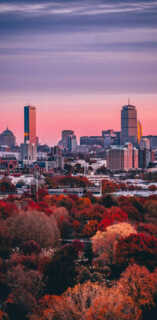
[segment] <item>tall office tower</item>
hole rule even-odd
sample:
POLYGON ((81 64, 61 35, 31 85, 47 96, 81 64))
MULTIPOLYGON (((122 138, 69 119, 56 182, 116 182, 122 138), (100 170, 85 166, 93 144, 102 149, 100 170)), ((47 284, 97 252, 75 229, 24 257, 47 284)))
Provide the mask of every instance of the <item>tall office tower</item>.
POLYGON ((25 106, 24 109, 24 142, 26 143, 28 141, 33 144, 34 142, 34 145, 37 141, 36 132, 36 108, 32 106, 25 106))
POLYGON ((138 138, 138 144, 140 144, 141 140, 143 134, 142 125, 140 121, 138 121, 137 124, 137 129, 138 135, 137 140, 138 138))
POLYGON ((138 140, 137 139, 138 132, 137 127, 137 114, 136 107, 128 104, 129 105, 123 106, 121 113, 121 144, 123 144, 127 142, 131 142, 134 145, 136 145, 138 140))
POLYGON ((25 106, 24 109, 24 143, 22 146, 22 158, 23 160, 36 161, 37 157, 37 146, 36 127, 36 108, 32 106, 25 106))

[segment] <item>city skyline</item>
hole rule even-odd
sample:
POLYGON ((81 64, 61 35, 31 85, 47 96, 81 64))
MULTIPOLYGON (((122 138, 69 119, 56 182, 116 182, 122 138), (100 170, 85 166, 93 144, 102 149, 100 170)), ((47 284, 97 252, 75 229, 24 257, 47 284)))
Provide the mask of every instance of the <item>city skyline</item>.
POLYGON ((120 108, 127 103, 129 96, 132 104, 136 105, 139 111, 139 118, 143 124, 144 134, 155 134, 156 126, 155 116, 157 96, 156 90, 157 76, 157 21, 156 17, 157 1, 136 0, 132 1, 112 0, 56 0, 52 1, 36 0, 2 0, 0 4, 0 65, 1 69, 0 80, 0 103, 1 109, 0 130, 3 131, 7 125, 13 130, 18 138, 18 142, 22 141, 23 128, 21 124, 23 105, 35 105, 38 109, 38 133, 43 143, 55 143, 59 138, 61 130, 70 128, 76 132, 77 136, 84 135, 99 134, 99 130, 113 128, 120 130, 120 120, 118 116, 120 108), (13 119, 16 119, 16 124, 13 124, 13 119))
MULTIPOLYGON (((104 128, 97 127, 97 131, 95 128, 91 127, 90 132, 86 126, 86 128, 83 135, 82 133, 78 134, 79 129, 74 130, 74 125, 70 124, 69 126, 66 126, 66 122, 62 121, 63 127, 60 126, 58 131, 58 135, 56 137, 56 141, 55 139, 55 135, 53 131, 52 131, 50 140, 48 139, 44 141, 43 142, 39 134, 40 130, 40 126, 38 131, 38 120, 36 125, 35 126, 37 127, 37 131, 35 127, 36 132, 35 137, 38 137, 40 143, 43 144, 47 144, 51 145, 55 144, 59 142, 62 131, 69 131, 73 130, 76 135, 78 141, 78 143, 81 136, 101 136, 101 133, 103 129, 108 130, 112 129, 120 132, 122 128, 122 123, 121 114, 122 110, 128 106, 132 106, 130 103, 130 99, 128 99, 128 103, 120 107, 117 114, 116 121, 116 126, 112 126, 109 124, 113 123, 113 114, 109 113, 111 122, 110 123, 108 122, 106 127, 104 128), (117 125, 118 122, 118 127, 117 125)), ((25 113, 26 109, 29 108, 37 111, 36 113, 35 111, 35 118, 38 118, 38 114, 39 114, 39 119, 41 116, 39 112, 38 112, 38 107, 34 106, 33 107, 28 105, 29 106, 23 106, 22 109, 22 117, 21 119, 21 115, 18 111, 19 118, 22 122, 20 127, 22 127, 22 131, 19 136, 16 136, 16 130, 17 129, 13 130, 13 126, 8 127, 8 120, 7 123, 7 128, 9 129, 15 134, 17 141, 18 144, 23 143, 23 138, 25 141, 26 137, 26 121, 25 119, 23 124, 23 107, 24 109, 24 117, 26 120, 25 113), (19 138, 22 137, 21 139, 19 138)), ((142 123, 141 123, 141 119, 140 117, 143 113, 139 114, 138 106, 133 106, 134 107, 135 107, 137 115, 137 121, 140 122, 142 126, 143 137, 144 136, 153 134, 150 129, 149 131, 143 130, 143 120, 142 123)), ((0 133, 4 132, 2 131, 4 130, 0 129, 0 133)), ((156 130, 155 128, 154 134, 156 135, 156 130)), ((6 125, 4 129, 5 131, 6 127, 6 125)), ((45 133, 47 134, 47 130, 45 133)), ((88 118, 88 113, 87 116, 88 118)), ((36 124, 36 119, 35 122, 36 124)), ((16 128, 16 123, 15 126, 16 128)))

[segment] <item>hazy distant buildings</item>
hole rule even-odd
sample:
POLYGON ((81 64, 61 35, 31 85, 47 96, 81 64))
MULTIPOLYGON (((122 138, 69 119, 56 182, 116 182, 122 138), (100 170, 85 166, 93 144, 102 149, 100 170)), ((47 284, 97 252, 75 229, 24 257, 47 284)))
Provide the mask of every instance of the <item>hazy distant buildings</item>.
POLYGON ((37 157, 37 146, 36 127, 36 108, 33 106, 25 106, 24 109, 24 144, 21 145, 21 152, 22 160, 35 161, 36 161, 37 157))
POLYGON ((103 130, 102 132, 102 136, 104 139, 104 147, 106 148, 110 146, 111 145, 120 145, 120 133, 119 131, 115 131, 112 129, 108 129, 110 130, 103 130))
POLYGON ((73 130, 63 130, 62 132, 62 136, 61 141, 59 141, 58 145, 66 152, 76 152, 77 148, 77 142, 76 135, 75 135, 73 130))
POLYGON ((131 143, 127 143, 123 146, 111 146, 107 151, 107 168, 113 171, 115 171, 122 170, 127 171, 131 169, 137 169, 138 167, 138 149, 136 149, 131 143))
POLYGON ((96 145, 104 147, 104 138, 101 136, 83 136, 81 137, 80 138, 80 145, 83 145, 92 146, 96 145))
POLYGON ((7 127, 7 129, 3 131, 0 135, 0 145, 3 146, 1 145, 7 146, 11 148, 13 148, 16 144, 16 139, 12 131, 10 131, 7 127))
POLYGON ((150 143, 150 147, 153 151, 153 149, 157 149, 157 135, 150 135, 142 137, 145 138, 149 139, 150 143))
POLYGON ((144 136, 141 140, 139 148, 139 167, 143 169, 147 168, 149 165, 149 164, 152 160, 152 155, 150 141, 148 138, 144 138, 144 136))
POLYGON ((51 148, 51 153, 49 159, 49 160, 53 160, 54 164, 53 165, 54 168, 62 170, 64 169, 64 157, 62 156, 62 152, 60 148, 57 146, 55 146, 51 148))
POLYGON ((131 142, 134 145, 136 145, 138 141, 138 137, 137 118, 137 114, 136 107, 128 104, 129 105, 123 106, 121 113, 121 144, 123 144, 127 142, 131 142))

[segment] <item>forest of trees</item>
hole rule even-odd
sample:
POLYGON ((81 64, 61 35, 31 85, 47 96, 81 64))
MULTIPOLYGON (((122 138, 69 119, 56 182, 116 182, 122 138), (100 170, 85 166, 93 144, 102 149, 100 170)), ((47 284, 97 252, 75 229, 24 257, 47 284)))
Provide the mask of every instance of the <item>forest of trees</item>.
MULTIPOLYGON (((137 320, 156 319, 157 309, 157 196, 152 196, 147 198, 137 197, 124 197, 114 198, 106 193, 101 199, 88 194, 81 198, 73 195, 65 196, 48 195, 46 190, 39 190, 38 202, 24 196, 18 197, 10 195, 7 200, 0 200, 0 319, 7 320, 120 320, 137 320)), ((111 190, 116 188, 115 184, 110 183, 104 187, 111 190)), ((84 185, 88 182, 83 178, 80 183, 84 185)), ((47 178, 47 183, 52 184, 51 180, 47 178)), ((58 182, 54 181, 54 185, 58 182)))

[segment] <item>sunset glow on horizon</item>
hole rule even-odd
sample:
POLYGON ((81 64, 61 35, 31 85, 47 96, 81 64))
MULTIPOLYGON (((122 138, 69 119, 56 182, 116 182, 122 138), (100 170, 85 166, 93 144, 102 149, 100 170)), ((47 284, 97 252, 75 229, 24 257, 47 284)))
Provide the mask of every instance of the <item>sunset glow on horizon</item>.
MULTIPOLYGON (((1 112, 1 116, 0 125, 1 131, 5 130, 7 125, 17 136, 17 142, 19 143, 23 142, 24 125, 23 124, 23 106, 29 104, 36 106, 37 110, 37 132, 41 143, 53 145, 59 141, 62 129, 70 129, 74 130, 78 138, 84 135, 101 135, 101 131, 104 130, 111 129, 120 130, 120 113, 122 106, 128 103, 128 97, 120 95, 94 95, 82 95, 64 96, 65 97, 58 96, 44 97, 44 96, 32 98, 31 102, 21 97, 15 97, 16 103, 12 102, 12 110, 10 110, 10 106, 9 99, 2 100, 2 105, 6 107, 1 112)), ((130 97, 130 102, 137 107, 138 119, 142 122, 143 128, 143 134, 156 134, 156 119, 153 113, 155 109, 157 97, 156 95, 138 95, 133 98, 130 97)))

